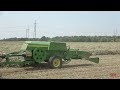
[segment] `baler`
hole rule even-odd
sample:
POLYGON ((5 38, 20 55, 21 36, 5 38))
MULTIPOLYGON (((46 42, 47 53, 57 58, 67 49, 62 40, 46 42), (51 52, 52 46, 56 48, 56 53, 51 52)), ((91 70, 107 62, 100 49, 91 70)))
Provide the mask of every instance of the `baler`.
POLYGON ((92 58, 89 57, 93 55, 89 52, 85 51, 81 51, 78 49, 71 49, 70 47, 66 46, 66 43, 61 42, 57 42, 49 41, 51 42, 43 41, 26 41, 23 45, 20 51, 16 52, 14 52, 6 54, 1 54, 0 57, 5 60, 2 60, 0 63, 0 65, 7 65, 16 64, 14 65, 19 64, 19 65, 34 64, 39 64, 43 62, 47 62, 49 67, 52 68, 61 68, 63 63, 68 63, 72 60, 79 59, 83 59, 83 58, 87 60, 95 63, 99 63, 99 59, 98 57, 92 58), (11 61, 10 58, 11 57, 17 57, 15 56, 20 57, 19 59, 15 61, 11 61))

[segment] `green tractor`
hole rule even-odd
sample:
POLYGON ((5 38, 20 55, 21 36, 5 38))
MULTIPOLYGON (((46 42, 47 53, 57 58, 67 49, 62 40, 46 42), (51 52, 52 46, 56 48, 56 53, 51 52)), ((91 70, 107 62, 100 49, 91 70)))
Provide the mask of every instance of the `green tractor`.
POLYGON ((48 62, 49 67, 52 68, 61 68, 63 63, 69 63, 73 58, 73 60, 76 59, 83 59, 83 58, 90 61, 95 63, 99 63, 99 59, 98 57, 94 58, 90 58, 90 57, 92 54, 88 52, 84 51, 79 51, 79 49, 70 49, 70 47, 68 47, 67 48, 66 43, 58 42, 53 42, 37 41, 26 41, 23 45, 20 51, 18 52, 14 52, 6 54, 1 54, 0 56, 2 59, 6 59, 2 62, 0 62, 1 65, 5 65, 10 64, 8 65, 15 64, 23 64, 21 65, 30 64, 37 64, 35 63, 40 64, 42 62, 48 62), (12 57, 16 57, 15 56, 21 57, 24 59, 20 59, 16 61, 12 61, 8 58, 12 57))

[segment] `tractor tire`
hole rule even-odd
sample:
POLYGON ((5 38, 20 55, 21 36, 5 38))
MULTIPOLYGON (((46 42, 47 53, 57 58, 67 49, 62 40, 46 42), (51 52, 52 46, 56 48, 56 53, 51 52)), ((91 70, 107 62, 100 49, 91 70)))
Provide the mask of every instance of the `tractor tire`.
POLYGON ((58 68, 62 68, 62 58, 58 56, 53 56, 51 57, 50 57, 48 62, 49 68, 54 69, 58 68))

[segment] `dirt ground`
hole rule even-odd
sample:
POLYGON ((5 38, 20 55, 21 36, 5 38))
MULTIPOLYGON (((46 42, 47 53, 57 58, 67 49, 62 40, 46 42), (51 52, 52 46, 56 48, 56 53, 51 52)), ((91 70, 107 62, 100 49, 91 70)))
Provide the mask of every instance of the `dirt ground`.
POLYGON ((34 66, 18 67, 20 66, 10 67, 0 67, 0 78, 7 79, 119 79, 120 77, 120 55, 98 55, 96 56, 100 58, 100 62, 101 63, 97 64, 84 60, 72 60, 69 64, 65 64, 64 63, 63 68, 59 69, 50 69, 47 67, 47 63, 42 63, 41 65, 33 67, 34 66))

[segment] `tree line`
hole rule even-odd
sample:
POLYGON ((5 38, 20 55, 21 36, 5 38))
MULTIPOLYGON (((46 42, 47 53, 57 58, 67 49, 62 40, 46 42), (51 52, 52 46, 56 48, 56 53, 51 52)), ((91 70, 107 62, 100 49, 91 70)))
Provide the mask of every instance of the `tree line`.
POLYGON ((29 41, 27 40, 34 41, 54 41, 69 42, 120 42, 120 36, 57 36, 52 38, 44 36, 40 37, 42 38, 15 38, 17 37, 4 39, 0 40, 2 41, 29 41))

